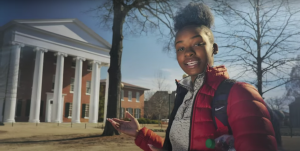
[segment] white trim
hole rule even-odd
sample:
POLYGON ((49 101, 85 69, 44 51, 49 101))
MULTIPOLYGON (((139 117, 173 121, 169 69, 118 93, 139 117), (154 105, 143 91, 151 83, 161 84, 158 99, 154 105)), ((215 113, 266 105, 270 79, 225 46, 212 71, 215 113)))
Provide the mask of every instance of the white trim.
MULTIPOLYGON (((45 42, 56 45, 63 47, 70 48, 68 49, 73 49, 83 52, 88 53, 94 55, 95 55, 109 59, 110 59, 110 56, 97 53, 89 51, 84 50, 86 49, 81 49, 77 47, 73 47, 59 43, 58 43, 44 39, 43 39, 29 35, 22 33, 16 31, 15 34, 15 35, 19 35, 22 36, 36 40, 42 41, 45 42)), ((94 48, 99 49, 97 50, 109 52, 110 50, 103 48, 95 46, 94 48)), ((23 44, 30 46, 35 46, 24 42, 21 43, 25 43, 23 44)), ((15 42, 20 42, 16 40, 15 40, 15 42)), ((50 49, 46 48, 49 50, 52 50, 50 49)), ((56 51, 58 50, 54 50, 52 51, 56 51)), ((90 47, 92 47, 91 45, 90 47)))
POLYGON ((84 117, 84 119, 89 119, 89 117, 84 117))
POLYGON ((86 90, 86 95, 90 95, 91 93, 91 83, 92 85, 91 81, 87 81, 84 83, 86 83, 85 92, 86 90), (89 82, 89 86, 90 92, 88 93, 87 91, 87 87, 88 89, 87 84, 89 82))
MULTIPOLYGON (((64 38, 71 41, 76 41, 87 44, 92 45, 94 44, 87 43, 83 41, 78 40, 68 37, 61 35, 48 31, 41 29, 28 25, 26 25, 25 21, 24 23, 16 22, 19 20, 15 20, 8 23, 1 27, 0 26, 0 31, 1 31, 14 25, 34 30, 39 32, 46 33, 46 34, 55 36, 64 38)), ((83 23, 79 24, 75 21, 74 23, 76 24, 81 28, 85 31, 89 33, 88 34, 96 40, 108 48, 105 49, 110 49, 111 47, 111 45, 104 39, 97 34, 95 33, 93 34, 89 32, 95 32, 90 29, 89 30, 83 27, 81 27, 80 26, 82 25, 86 27, 83 23)), ((57 21, 58 23, 62 23, 63 22, 57 21)), ((68 21, 71 22, 73 21, 68 21)), ((46 23, 48 22, 43 22, 46 23)), ((93 45, 96 46, 98 45, 93 45)), ((29 23, 28 21, 27 23, 29 23)), ((33 21, 32 23, 34 23, 33 21)), ((98 47, 100 47, 99 45, 98 47)))
POLYGON ((73 88, 75 84, 75 78, 71 77, 70 82, 70 93, 74 93, 74 88, 72 92, 72 86, 71 85, 72 83, 71 82, 73 78, 73 88))
POLYGON ((132 102, 132 91, 128 91, 128 102, 132 102), (131 99, 129 99, 129 92, 131 92, 131 99))
POLYGON ((140 102, 140 92, 136 92, 136 101, 138 103, 140 102), (137 99, 137 93, 138 93, 139 95, 138 95, 138 99, 137 99), (137 101, 137 100, 139 100, 137 101))
POLYGON ((81 28, 88 33, 94 38, 101 43, 102 43, 106 46, 110 48, 112 46, 106 40, 101 37, 96 33, 79 20, 75 18, 71 18, 67 19, 48 19, 30 20, 14 20, 8 23, 0 28, 1 30, 10 26, 13 24, 18 24, 18 25, 22 24, 26 24, 37 23, 35 24, 42 23, 68 23, 72 22, 79 26, 81 28))

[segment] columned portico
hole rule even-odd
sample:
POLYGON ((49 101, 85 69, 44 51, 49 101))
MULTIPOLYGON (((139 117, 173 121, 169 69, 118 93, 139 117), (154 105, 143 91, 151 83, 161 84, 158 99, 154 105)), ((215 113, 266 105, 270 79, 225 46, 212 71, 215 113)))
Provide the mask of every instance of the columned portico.
POLYGON ((96 61, 92 61, 93 66, 92 68, 92 72, 91 89, 90 103, 89 118, 89 122, 92 123, 97 123, 98 121, 99 102, 100 82, 100 78, 101 62, 96 61))
POLYGON ((5 102, 5 109, 4 118, 4 122, 15 122, 15 118, 17 93, 19 68, 20 56, 21 48, 25 46, 25 45, 20 43, 14 42, 12 42, 10 43, 11 47, 9 54, 9 59, 8 61, 9 63, 7 71, 8 72, 7 76, 7 90, 5 93, 6 98, 4 104, 5 102))
POLYGON ((74 82, 74 86, 73 101, 72 118, 72 122, 75 123, 80 123, 80 117, 81 101, 81 97, 82 79, 82 64, 84 60, 85 62, 85 58, 81 57, 78 57, 74 58, 76 61, 75 77, 74 82))
POLYGON ((34 71, 32 88, 31 99, 30 114, 29 118, 29 122, 35 123, 39 123, 40 121, 39 116, 40 118, 40 105, 41 101, 42 81, 43 71, 44 57, 44 53, 47 52, 47 49, 37 47, 33 49, 36 53, 35 62, 35 66, 34 71))
MULTIPOLYGON (((45 19, 41 20, 14 20, 0 27, 0 112, 0 121, 9 122, 30 122, 37 123, 46 121, 55 123, 68 122, 78 123, 85 122, 96 123, 98 120, 100 85, 100 70, 102 66, 106 66, 110 61, 110 53, 111 45, 101 37, 77 19, 45 19), (83 61, 87 60, 92 61, 93 66, 83 61), (75 57, 76 65, 72 59, 70 57, 75 57)), ((107 91, 104 99, 107 106, 107 91)), ((105 89, 108 91, 108 84, 105 89)))
POLYGON ((50 121, 57 123, 61 123, 62 111, 62 98, 63 80, 64 62, 64 58, 67 57, 67 54, 58 52, 57 54, 56 52, 57 59, 56 68, 55 79, 54 92, 53 101, 53 105, 57 112, 52 112, 52 120, 50 121))

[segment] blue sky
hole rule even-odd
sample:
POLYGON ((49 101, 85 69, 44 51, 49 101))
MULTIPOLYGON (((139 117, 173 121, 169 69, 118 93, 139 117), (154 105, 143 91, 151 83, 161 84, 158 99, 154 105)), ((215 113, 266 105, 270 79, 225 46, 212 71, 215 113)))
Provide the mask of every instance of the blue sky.
MULTIPOLYGON (((135 36, 125 35, 123 43, 124 48, 122 58, 122 81, 148 88, 154 90, 155 90, 155 85, 153 85, 154 73, 161 69, 166 78, 166 82, 169 86, 169 90, 176 90, 174 79, 180 79, 184 73, 179 66, 175 58, 175 54, 173 53, 169 54, 162 52, 163 44, 158 42, 158 36, 153 34, 149 34, 146 36, 135 36)), ((83 13, 86 11, 102 2, 99 0, 50 0, 45 1, 43 0, 39 1, 35 0, 0 0, 0 26, 1 26, 12 20, 19 19, 53 19, 74 18, 78 19, 110 43, 112 40, 112 31, 100 27, 97 19, 93 17, 94 13, 83 13)), ((265 94, 265 98, 269 98, 271 96, 278 96, 284 93, 284 87, 281 87, 265 94)), ((103 67, 101 70, 101 79, 106 78, 107 67, 103 67)), ((232 78, 234 74, 234 69, 229 68, 229 72, 232 78)), ((216 25, 219 22, 216 15, 216 25)), ((221 49, 219 53, 222 53, 221 49)))

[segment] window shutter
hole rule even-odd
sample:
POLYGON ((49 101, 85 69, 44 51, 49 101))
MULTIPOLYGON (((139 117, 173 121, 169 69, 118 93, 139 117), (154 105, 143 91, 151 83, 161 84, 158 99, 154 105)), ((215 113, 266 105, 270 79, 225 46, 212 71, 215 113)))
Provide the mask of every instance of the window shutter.
POLYGON ((85 112, 86 104, 82 104, 82 118, 86 117, 85 116, 85 112))
POLYGON ((65 117, 68 118, 69 114, 70 103, 65 103, 65 117))
POLYGON ((44 101, 42 100, 41 99, 40 110, 40 117, 44 116, 43 115, 43 111, 44 107, 43 109, 44 105, 44 101))

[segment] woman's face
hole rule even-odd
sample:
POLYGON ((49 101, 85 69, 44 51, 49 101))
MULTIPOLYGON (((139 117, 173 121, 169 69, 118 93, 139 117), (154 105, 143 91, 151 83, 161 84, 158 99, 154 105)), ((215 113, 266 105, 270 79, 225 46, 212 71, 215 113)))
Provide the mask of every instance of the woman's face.
POLYGON ((205 69, 208 63, 211 67, 213 64, 213 58, 214 48, 216 53, 217 49, 217 45, 210 42, 208 37, 203 28, 196 26, 186 26, 176 34, 175 43, 177 58, 177 60, 180 66, 184 72, 191 76, 192 80, 194 81, 196 76, 200 73, 204 72, 205 69))

